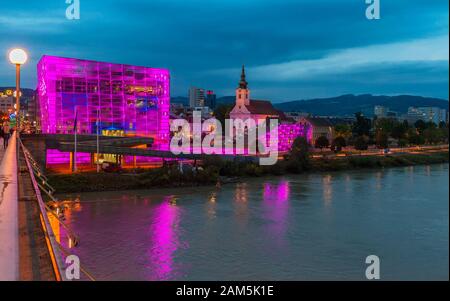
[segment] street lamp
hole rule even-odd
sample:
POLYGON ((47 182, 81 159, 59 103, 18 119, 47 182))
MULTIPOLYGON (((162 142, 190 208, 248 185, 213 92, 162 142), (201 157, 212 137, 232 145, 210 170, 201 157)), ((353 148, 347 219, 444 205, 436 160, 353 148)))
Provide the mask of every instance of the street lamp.
POLYGON ((19 117, 20 107, 20 66, 26 63, 28 56, 26 52, 23 49, 18 48, 11 50, 9 53, 9 59, 11 63, 16 65, 16 120, 16 131, 17 137, 19 137, 20 127, 20 121, 19 117))

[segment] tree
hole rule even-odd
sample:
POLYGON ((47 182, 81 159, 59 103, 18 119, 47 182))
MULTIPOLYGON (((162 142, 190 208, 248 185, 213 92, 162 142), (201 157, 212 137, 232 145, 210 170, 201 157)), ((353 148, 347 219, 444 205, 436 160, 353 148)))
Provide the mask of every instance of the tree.
POLYGON ((320 148, 322 152, 323 147, 324 148, 330 147, 329 146, 329 141, 326 136, 320 136, 316 139, 315 146, 316 148, 320 148))
POLYGON ((404 138, 400 139, 399 138, 398 145, 398 146, 402 148, 407 146, 408 144, 408 140, 404 138))
POLYGON ((340 136, 339 136, 335 138, 332 144, 332 148, 337 152, 340 152, 344 146, 345 148, 346 146, 346 141, 344 137, 340 136))
POLYGON ((310 165, 309 156, 309 145, 305 137, 299 136, 294 140, 290 152, 287 158, 288 160, 286 168, 290 172, 297 173, 302 171, 308 169, 310 165))
POLYGON ((346 139, 350 137, 352 132, 351 126, 347 124, 338 124, 334 127, 334 131, 336 135, 337 136, 341 136, 345 138, 346 139))
POLYGON ((429 127, 423 131, 423 138, 425 139, 426 143, 432 144, 436 144, 443 140, 443 138, 441 130, 434 127, 429 127))
POLYGON ((364 136, 362 135, 368 136, 370 135, 370 131, 372 127, 371 124, 370 119, 364 117, 362 113, 360 112, 355 114, 356 121, 353 125, 352 131, 355 136, 364 136))
POLYGON ((305 137, 299 136, 297 137, 296 137, 292 145, 290 153, 295 156, 300 155, 307 155, 309 151, 309 145, 305 137))
POLYGON ((400 139, 404 138, 409 128, 407 121, 406 123, 402 122, 404 123, 396 123, 393 127, 391 133, 392 138, 400 140, 398 139, 400 139))
POLYGON ((222 104, 218 106, 217 106, 215 110, 214 111, 214 117, 221 122, 223 128, 225 125, 225 119, 229 118, 229 115, 232 109, 233 109, 233 105, 230 105, 222 104))
POLYGON ((362 136, 358 136, 360 137, 357 137, 354 143, 354 146, 356 150, 366 150, 368 149, 368 145, 366 137, 362 136))
POLYGON ((417 120, 419 121, 416 121, 414 125, 416 129, 420 132, 424 132, 422 131, 425 130, 426 126, 426 123, 422 120, 417 120))
POLYGON ((422 145, 426 142, 425 141, 424 137, 417 132, 417 129, 410 129, 408 132, 408 143, 414 145, 422 145))
POLYGON ((446 126, 444 127, 439 129, 441 133, 442 140, 444 143, 448 143, 449 134, 449 130, 448 126, 446 126))
POLYGON ((389 148, 388 147, 388 136, 385 131, 379 130, 376 134, 376 146, 381 149, 389 148))
POLYGON ((390 118, 378 118, 375 123, 375 127, 377 131, 383 131, 387 134, 391 133, 397 122, 394 120, 390 118))

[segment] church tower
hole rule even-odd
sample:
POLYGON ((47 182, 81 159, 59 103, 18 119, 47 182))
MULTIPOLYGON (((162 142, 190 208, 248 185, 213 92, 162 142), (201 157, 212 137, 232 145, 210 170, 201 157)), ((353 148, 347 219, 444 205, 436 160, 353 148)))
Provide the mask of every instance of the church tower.
POLYGON ((243 64, 242 68, 241 77, 238 88, 236 90, 236 106, 241 110, 242 106, 246 106, 250 105, 250 91, 248 88, 248 84, 245 77, 245 68, 243 64))

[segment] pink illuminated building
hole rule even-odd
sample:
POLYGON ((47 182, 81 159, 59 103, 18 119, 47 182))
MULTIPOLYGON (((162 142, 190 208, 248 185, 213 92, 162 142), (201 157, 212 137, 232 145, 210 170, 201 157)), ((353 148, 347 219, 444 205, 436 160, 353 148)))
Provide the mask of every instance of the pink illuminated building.
MULTIPOLYGON (((37 65, 38 84, 37 89, 42 133, 59 134, 74 134, 75 111, 77 111, 77 134, 95 134, 97 130, 97 115, 99 111, 99 130, 102 135, 151 137, 155 139, 153 147, 161 149, 167 148, 170 137, 169 111, 170 105, 170 75, 168 69, 161 69, 59 57, 44 55, 37 65)), ((64 161, 68 159, 68 154, 62 154, 58 156, 64 161)), ((89 154, 79 154, 81 160, 89 154)), ((48 157, 47 163, 51 163, 52 159, 48 157)))

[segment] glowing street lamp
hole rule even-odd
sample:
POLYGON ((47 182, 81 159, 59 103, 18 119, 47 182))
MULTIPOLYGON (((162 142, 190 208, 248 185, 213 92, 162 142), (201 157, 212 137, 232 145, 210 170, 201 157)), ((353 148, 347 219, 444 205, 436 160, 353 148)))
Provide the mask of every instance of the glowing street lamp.
POLYGON ((19 135, 20 121, 19 117, 20 107, 20 66, 26 63, 28 56, 26 52, 23 49, 17 48, 12 50, 9 53, 9 59, 11 63, 16 65, 16 91, 15 95, 16 99, 16 124, 17 138, 19 135))

